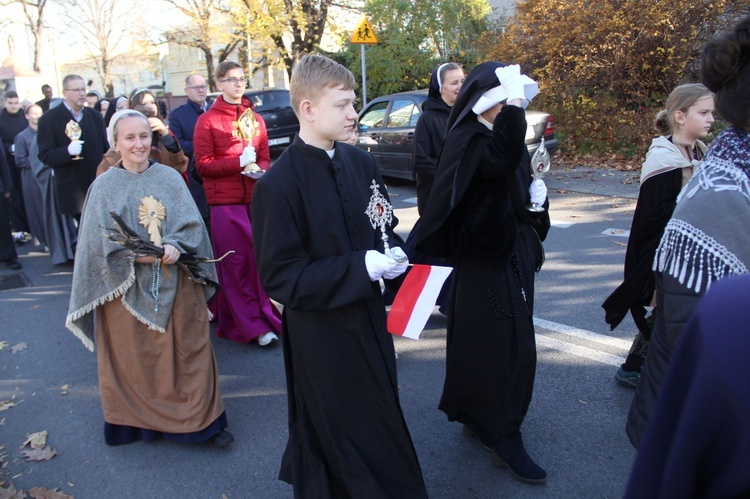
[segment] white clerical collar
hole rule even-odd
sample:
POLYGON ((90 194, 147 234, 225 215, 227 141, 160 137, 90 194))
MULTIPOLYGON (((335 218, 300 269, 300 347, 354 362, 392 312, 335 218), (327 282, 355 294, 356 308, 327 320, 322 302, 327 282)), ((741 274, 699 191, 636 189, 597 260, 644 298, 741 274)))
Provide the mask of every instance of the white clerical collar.
POLYGON ((477 115, 477 118, 479 122, 483 124, 490 130, 494 129, 493 128, 493 124, 487 120, 480 114, 481 115, 477 115))

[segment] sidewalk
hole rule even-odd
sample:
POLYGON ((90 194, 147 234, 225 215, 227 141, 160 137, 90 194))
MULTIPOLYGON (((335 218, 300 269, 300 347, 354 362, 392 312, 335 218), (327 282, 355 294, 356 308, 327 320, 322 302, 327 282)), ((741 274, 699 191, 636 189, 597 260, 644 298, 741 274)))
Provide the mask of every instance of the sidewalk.
POLYGON ((637 199, 638 195, 640 171, 628 172, 602 168, 580 167, 555 169, 554 163, 544 179, 549 190, 568 191, 601 196, 614 196, 633 199, 637 199))

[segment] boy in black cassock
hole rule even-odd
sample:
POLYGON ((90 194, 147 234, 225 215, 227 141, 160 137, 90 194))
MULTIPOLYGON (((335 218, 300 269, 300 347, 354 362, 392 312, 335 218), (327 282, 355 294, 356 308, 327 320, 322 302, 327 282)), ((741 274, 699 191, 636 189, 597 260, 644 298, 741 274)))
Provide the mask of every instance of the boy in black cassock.
POLYGON ((312 55, 302 58, 293 69, 290 88, 292 105, 300 120, 300 134, 255 186, 252 210, 255 249, 261 282, 267 294, 284 305, 282 334, 288 394, 289 437, 279 477, 293 485, 295 497, 423 498, 427 496, 417 457, 401 410, 397 388, 395 356, 392 339, 386 329, 386 317, 379 281, 395 279, 405 271, 408 263, 400 247, 402 240, 393 232, 397 219, 385 227, 392 249, 386 252, 379 227, 371 226, 372 205, 391 210, 384 184, 372 156, 355 147, 337 141, 346 141, 358 118, 353 106, 355 80, 350 70, 322 56, 312 55))

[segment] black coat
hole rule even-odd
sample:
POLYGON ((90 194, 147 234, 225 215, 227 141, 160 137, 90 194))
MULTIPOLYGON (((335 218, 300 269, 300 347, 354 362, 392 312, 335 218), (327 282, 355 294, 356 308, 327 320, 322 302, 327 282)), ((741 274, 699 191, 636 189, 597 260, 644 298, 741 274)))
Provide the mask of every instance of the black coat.
POLYGON ((652 269, 655 254, 665 229, 675 208, 677 197, 682 187, 682 170, 678 168, 649 178, 641 185, 637 204, 634 213, 626 254, 624 268, 624 282, 601 304, 605 311, 605 321, 614 329, 624 318, 629 309, 636 325, 647 340, 651 337, 651 331, 646 321, 646 307, 651 303, 655 288, 654 275, 652 269))
MULTIPOLYGON (((282 336, 288 393, 289 437, 279 477, 294 485, 295 497, 426 498, 422 474, 399 402, 393 341, 386 329, 386 316, 379 283, 370 281, 365 265, 365 251, 374 249, 384 251, 379 229, 373 229, 365 213, 372 195, 371 182, 377 183, 383 195, 388 196, 372 155, 351 146, 337 142, 333 161, 323 150, 306 145, 298 136, 268 172, 256 183, 252 206, 253 236, 261 283, 268 296, 283 304, 282 336)), ((403 244, 393 230, 397 222, 387 229, 391 245, 403 244)))
POLYGON ((426 206, 433 183, 437 168, 438 158, 442 149, 446 131, 446 127, 451 109, 442 99, 428 98, 424 105, 424 111, 420 116, 415 129, 414 141, 412 155, 413 168, 416 174, 417 188, 418 211, 421 216, 426 206))
POLYGON ((88 188, 95 178, 96 170, 108 148, 103 119, 101 113, 89 108, 83 107, 83 117, 80 123, 82 134, 80 138, 84 142, 80 160, 73 160, 67 149, 71 141, 65 134, 66 123, 75 118, 63 103, 43 114, 39 121, 38 132, 39 159, 54 169, 58 209, 61 214, 75 216, 81 213, 88 188))
POLYGON ((209 212, 206 197, 203 187, 203 181, 196 168, 193 153, 193 142, 195 126, 199 116, 205 111, 193 101, 188 100, 186 103, 176 108, 170 113, 169 122, 170 131, 173 133, 184 153, 189 159, 187 170, 188 180, 188 187, 195 202, 199 209, 203 218, 208 220, 209 212))
POLYGON ((0 111, 0 137, 7 160, 12 169, 15 165, 15 161, 14 156, 11 152, 11 146, 13 146, 16 135, 27 128, 28 122, 24 115, 24 111, 20 110, 15 114, 9 113, 5 108, 0 111))
POLYGON ((17 255, 10 229, 9 204, 3 194, 12 192, 13 188, 13 183, 8 164, 6 160, 4 151, 0 150, 0 227, 5 229, 0 231, 0 261, 16 259, 17 255))

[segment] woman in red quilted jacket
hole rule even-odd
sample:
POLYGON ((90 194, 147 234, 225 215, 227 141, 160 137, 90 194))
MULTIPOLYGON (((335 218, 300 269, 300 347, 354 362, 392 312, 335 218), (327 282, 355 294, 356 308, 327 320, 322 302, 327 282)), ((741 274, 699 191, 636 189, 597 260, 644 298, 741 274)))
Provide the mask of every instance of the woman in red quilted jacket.
POLYGON ((218 88, 222 93, 210 108, 197 119, 194 135, 194 154, 196 167, 202 178, 211 218, 210 232, 214 253, 218 257, 230 251, 235 252, 216 264, 220 287, 213 305, 218 323, 216 331, 218 336, 240 342, 258 341, 261 346, 266 346, 277 340, 281 327, 280 314, 261 288, 254 253, 251 223, 251 205, 253 188, 257 178, 270 167, 270 155, 265 124, 261 116, 253 112, 250 100, 243 96, 247 82, 242 68, 236 62, 226 61, 218 66, 216 73, 218 88))

